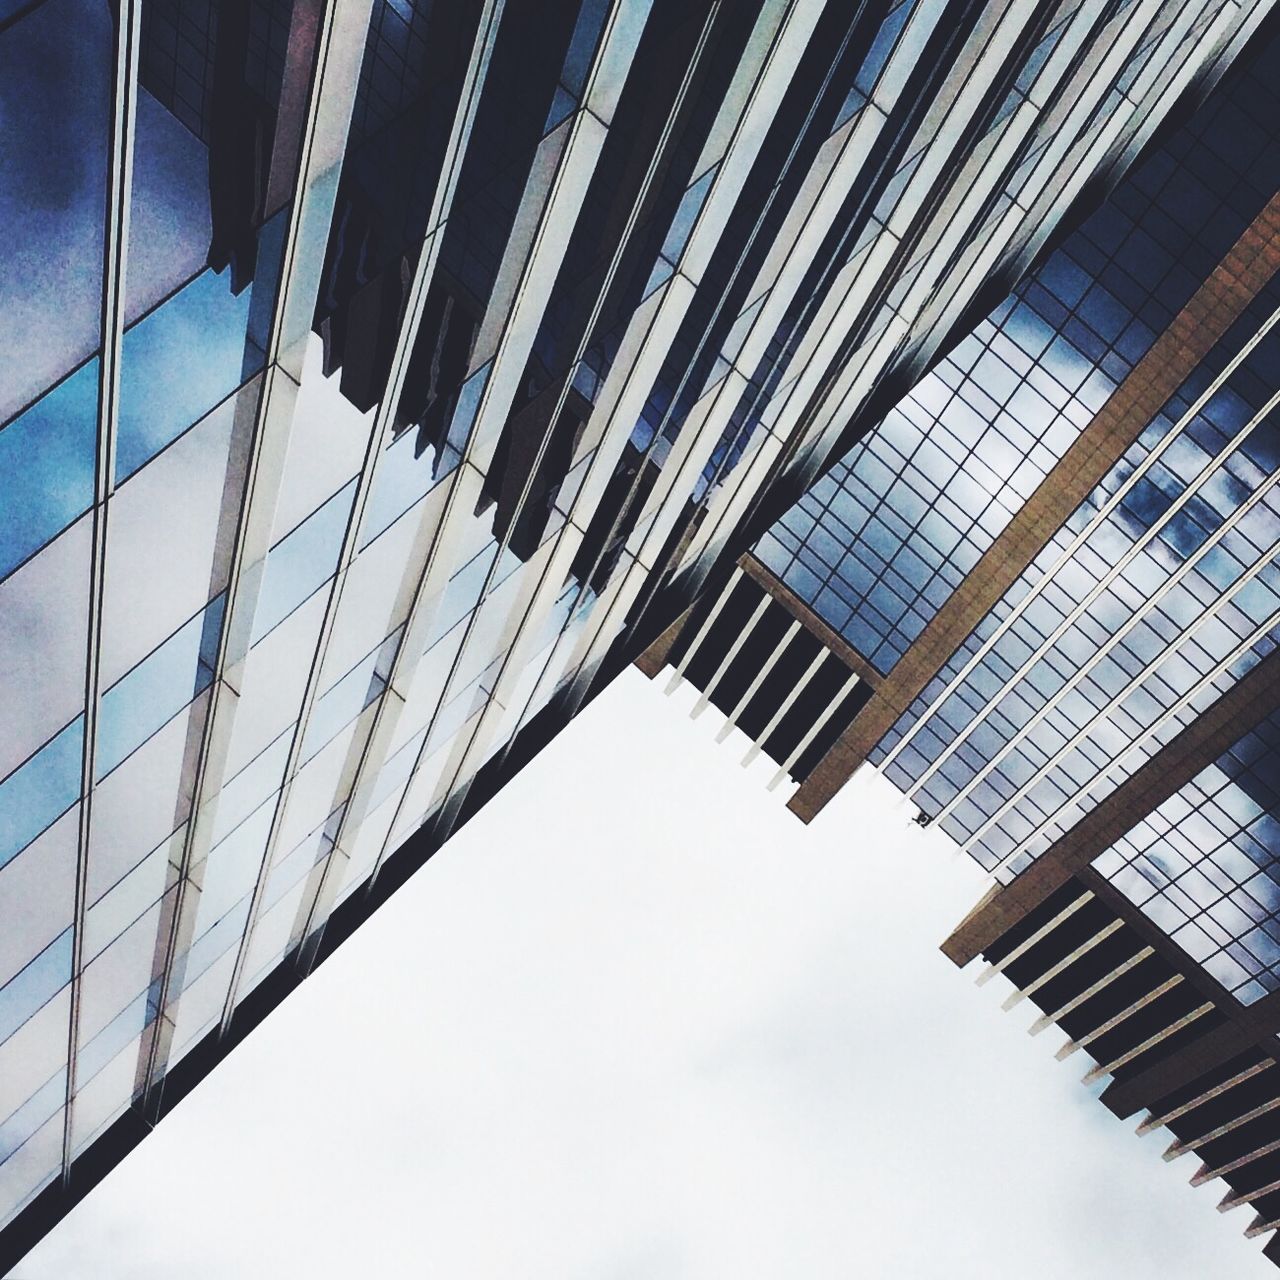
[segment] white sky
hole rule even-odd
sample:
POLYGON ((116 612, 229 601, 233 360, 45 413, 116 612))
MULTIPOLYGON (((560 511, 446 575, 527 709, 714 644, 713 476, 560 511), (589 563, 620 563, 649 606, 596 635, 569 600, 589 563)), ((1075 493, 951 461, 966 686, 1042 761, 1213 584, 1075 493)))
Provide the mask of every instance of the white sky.
POLYGON ((1003 979, 979 989, 935 948, 985 888, 977 868, 907 822, 887 784, 861 778, 806 829, 764 788, 772 766, 739 769, 744 739, 714 745, 718 712, 690 721, 691 690, 670 697, 630 670, 278 1010, 13 1272, 13 1280, 261 1280, 447 1277, 451 1280, 682 1280, 694 1277, 1103 1280, 1262 1280, 1276 1273, 1242 1233, 1253 1212, 1215 1213, 1224 1185, 1188 1188, 1196 1157, 1163 1163, 1164 1133, 1140 1139, 1081 1086, 1085 1055, 1055 1063, 1061 1032, 1028 1037, 1031 1007, 1002 1014, 1003 979))

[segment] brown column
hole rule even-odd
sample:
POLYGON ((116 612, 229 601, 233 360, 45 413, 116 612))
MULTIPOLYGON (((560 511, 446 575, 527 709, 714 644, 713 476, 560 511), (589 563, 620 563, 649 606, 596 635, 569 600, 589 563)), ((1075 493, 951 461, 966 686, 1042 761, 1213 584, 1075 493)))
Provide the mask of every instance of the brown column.
POLYGON ((1274 196, 1180 313, 1114 393, 928 625, 789 802, 789 806, 805 823, 813 820, 989 610, 998 602, 1078 505, 1089 494, 1280 267, 1280 194, 1274 196))
POLYGON ((671 624, 661 634, 635 661, 635 665, 650 679, 655 679, 665 666, 670 653, 683 628, 689 617, 692 607, 690 606, 671 624))

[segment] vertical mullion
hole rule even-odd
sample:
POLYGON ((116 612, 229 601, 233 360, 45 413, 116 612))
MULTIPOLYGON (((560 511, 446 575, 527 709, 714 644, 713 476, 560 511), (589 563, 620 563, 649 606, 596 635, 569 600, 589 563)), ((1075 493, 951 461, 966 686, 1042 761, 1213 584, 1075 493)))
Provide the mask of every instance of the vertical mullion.
MULTIPOLYGON (((797 2, 776 15, 761 15, 753 32, 754 56, 742 61, 717 115, 732 117, 732 130, 723 142, 707 149, 696 167, 705 173, 714 158, 716 175, 663 298, 663 306, 673 312, 684 307, 672 291, 680 283, 689 291, 699 289, 705 266, 739 197, 762 140, 750 130, 752 121, 771 111, 770 103, 780 100, 820 16, 815 8, 797 2)), ((726 419, 733 408, 725 389, 733 385, 732 370, 700 402, 701 423, 685 425, 689 443, 681 445, 667 461, 668 478, 663 481, 656 515, 660 519, 698 444, 707 440, 713 449, 719 420, 709 410, 724 401, 726 419)), ((583 643, 588 647, 614 617, 619 594, 626 596, 623 609, 644 585, 640 563, 620 569, 623 586, 594 604, 595 625, 584 627, 583 643)), ((483 725, 479 725, 455 771, 446 800, 446 820, 436 839, 448 834, 472 781, 464 775, 468 765, 487 744, 487 739, 475 747, 483 725)), ((642 357, 664 359, 674 338, 674 326, 660 323, 639 350, 633 367, 642 367, 642 357)), ((583 582, 562 632, 567 631, 588 593, 588 584, 605 553, 603 547, 583 582)), ((570 686, 566 710, 572 716, 582 698, 579 679, 570 686)), ((653 454, 669 420, 670 409, 646 451, 646 459, 653 454)), ((752 244, 765 217, 762 211, 747 242, 752 244)), ((655 539, 641 532, 640 542, 647 546, 655 539)), ((786 164, 792 163, 799 142, 792 146, 786 164)), ((766 203, 766 211, 776 194, 776 186, 766 203)), ((741 254, 733 275, 741 269, 741 254)), ((581 648, 572 659, 578 665, 581 648)), ((681 391, 690 374, 684 374, 681 391)), ((651 494, 645 509, 653 506, 651 494)), ((612 523, 617 530, 620 514, 612 523)), ((536 685, 529 703, 539 691, 536 685)))
POLYGON ((112 120, 105 215, 100 331, 101 347, 88 591, 84 724, 82 744, 67 1062, 61 1173, 64 1186, 72 1175, 74 1099, 76 1095, 89 851, 96 768, 97 728, 101 696, 100 661, 109 503, 115 488, 116 439, 119 415, 120 359, 124 328, 125 286, 138 84, 138 67, 141 0, 120 0, 115 31, 115 65, 112 89, 112 120))
MULTIPOLYGON (((570 226, 576 221, 573 194, 585 190, 606 142, 609 124, 590 110, 598 90, 610 95, 612 82, 624 72, 617 62, 624 58, 627 72, 635 51, 623 35, 626 1, 614 2, 600 34, 580 107, 570 118, 570 136, 560 156, 549 193, 539 197, 541 208, 520 273, 515 302, 502 325, 487 384, 464 450, 458 480, 468 467, 480 478, 492 453, 484 437, 497 440, 496 420, 508 410, 492 393, 501 359, 522 368, 543 313, 521 318, 520 309, 546 302, 536 297, 526 302, 526 281, 534 275, 541 258, 553 257, 562 263, 569 241, 549 234, 567 215, 556 208, 563 203, 573 209, 570 226), (596 139, 582 136, 587 125, 607 131, 596 139)), ((405 691, 422 656, 422 635, 433 613, 450 565, 440 550, 459 521, 452 493, 440 519, 438 532, 416 584, 401 639, 363 747, 348 794, 348 800, 313 894, 300 916, 303 947, 298 959, 304 972, 315 962, 323 930, 338 890, 332 869, 343 860, 349 837, 363 817, 362 804, 385 757, 386 746, 397 725, 405 691)), ((434 725, 446 704, 480 609, 484 606, 546 448, 549 435, 569 394, 566 381, 517 500, 508 531, 497 544, 476 603, 465 621, 463 638, 435 702, 415 764, 401 794, 388 836, 396 827, 412 776, 423 762, 434 725)), ((569 369, 573 370, 581 360, 619 261, 616 254, 569 369)), ((648 16, 648 4, 636 4, 633 16, 648 16)), ((376 876, 382 860, 380 856, 370 877, 376 876)))

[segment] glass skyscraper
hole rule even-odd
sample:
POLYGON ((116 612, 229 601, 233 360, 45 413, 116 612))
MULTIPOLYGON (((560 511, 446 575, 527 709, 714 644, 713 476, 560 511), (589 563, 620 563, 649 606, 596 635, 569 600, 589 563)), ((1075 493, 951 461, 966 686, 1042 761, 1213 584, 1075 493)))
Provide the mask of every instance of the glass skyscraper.
POLYGON ((1254 1206, 1251 1236, 1280 1226, 1280 1038, 1280 328, 1280 39, 1267 25, 1219 89, 1174 119, 1098 205, 1057 235, 1006 295, 978 313, 911 385, 851 426, 852 445, 789 507, 758 528, 753 546, 640 661, 652 675, 668 660, 779 763, 775 784, 792 778, 791 809, 810 821, 858 766, 876 767, 994 878, 993 889, 943 946, 958 964, 980 956, 1034 1002, 1072 1037, 1061 1056, 1087 1049, 1090 1080, 1110 1078, 1102 1099, 1121 1116, 1147 1109, 1143 1132, 1167 1126, 1177 1138, 1167 1155, 1200 1154, 1196 1183, 1221 1176, 1231 1188, 1221 1207, 1254 1206))
POLYGON ((0 707, 0 1262, 8 1266, 619 669, 675 664, 801 784, 790 804, 807 819, 868 758, 1007 886, 949 945, 957 959, 983 951, 1014 978, 1102 913, 1110 947, 1147 922, 1172 938, 1158 964, 1191 966, 1141 1016, 1212 981, 1209 1005, 1175 1034, 1238 1028, 1225 1009, 1269 1010, 1280 953, 1258 877, 1274 845, 1270 723, 1221 711, 1224 697, 1265 714, 1276 609, 1270 411, 1278 384, 1271 275, 1280 264, 1275 39, 1269 1, 767 0, 743 5, 662 0, 0 0, 0 315, 0 707), (1168 794, 1128 802, 1155 765, 1168 794), (1056 853, 1104 809, 1094 844, 1056 853))

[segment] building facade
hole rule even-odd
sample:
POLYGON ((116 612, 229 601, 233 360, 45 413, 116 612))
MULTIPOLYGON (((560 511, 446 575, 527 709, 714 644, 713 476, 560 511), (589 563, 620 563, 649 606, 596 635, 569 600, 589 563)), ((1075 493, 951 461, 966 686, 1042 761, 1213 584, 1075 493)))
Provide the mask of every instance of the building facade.
POLYGON ((1006 1008, 1028 997, 1070 1037, 1059 1058, 1085 1049, 1108 1107, 1174 1133, 1167 1159, 1194 1151, 1202 1160, 1191 1181, 1226 1180, 1223 1210, 1251 1204, 1250 1236, 1280 1224, 1280 984, 1280 440, 1280 38, 1263 31, 1224 85, 1167 130, 1101 203, 1057 244, 740 557, 735 573, 641 660, 651 674, 668 660, 779 764, 773 785, 792 779, 791 809, 809 821, 859 766, 874 767, 993 877, 993 889, 943 945, 958 964, 985 957, 982 982, 1001 972, 1016 986, 1006 1008), (743 637, 726 663, 727 635, 743 637))
MULTIPOLYGON (((974 703, 988 659, 1026 666, 1020 622, 1065 633, 1125 571, 1059 570, 1059 558, 1112 555, 1119 536, 1190 592, 1239 563, 1203 659, 1135 735, 1123 788, 1267 664, 1262 519, 1270 455, 1245 427, 1265 416, 1272 250, 1270 2, 1225 0, 898 0, 894 3, 477 0, 453 6, 403 0, 0 0, 0 98, 4 107, 0 476, 0 953, 0 1262, 9 1265, 614 674, 633 659, 695 675, 802 785, 791 805, 809 816, 870 753, 930 816, 977 847, 1010 892, 1057 867, 1080 800, 1057 775, 1063 680, 1022 711, 974 703), (1174 451, 1190 418, 1211 424, 1186 439, 1230 462, 1203 517, 1197 456, 1174 451), (1186 519, 1206 533, 1181 569, 1186 519), (1232 412, 1200 411, 1229 382, 1232 412), (749 679, 734 660, 764 655, 749 679)), ((1165 918, 1133 878, 1160 858, 1126 830, 1109 843, 1093 894, 1145 920, 1165 918)), ((999 900, 962 944, 993 954, 1042 907, 999 900)), ((1218 771, 1261 806, 1265 779, 1237 732, 1218 771)), ((1262 1009, 1272 961, 1252 950, 1259 966, 1230 989, 1262 1009)), ((1144 605, 1134 622, 1182 650, 1144 605)), ((1226 974, 1227 942, 1201 968, 1226 974)))

